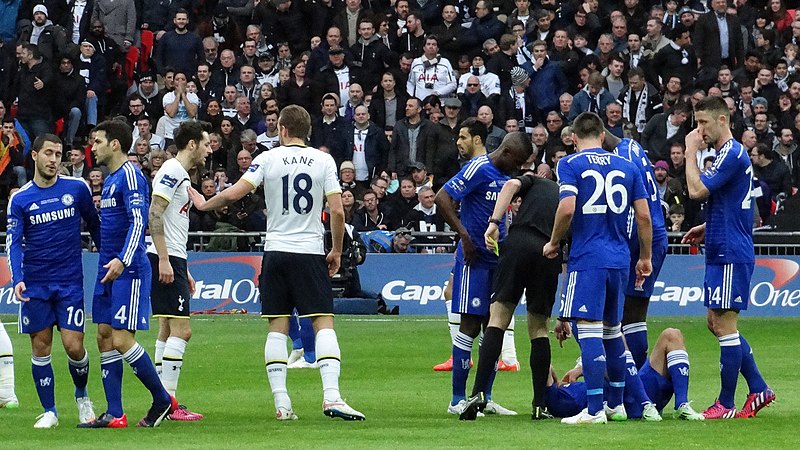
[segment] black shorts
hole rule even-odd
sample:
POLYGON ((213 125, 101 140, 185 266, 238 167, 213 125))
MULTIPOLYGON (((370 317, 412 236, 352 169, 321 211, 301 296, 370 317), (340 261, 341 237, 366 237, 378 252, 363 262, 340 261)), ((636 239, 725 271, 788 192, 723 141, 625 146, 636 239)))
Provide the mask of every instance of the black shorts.
POLYGON ((169 260, 173 270, 174 276, 174 281, 169 284, 164 284, 159 281, 158 255, 149 253, 147 255, 151 265, 152 276, 151 279, 151 304, 153 317, 178 318, 188 318, 190 315, 190 299, 187 264, 187 260, 177 257, 169 256, 169 260))
POLYGON ((492 302, 497 301, 516 306, 519 302, 524 290, 526 294, 527 312, 542 315, 549 317, 551 315, 557 291, 558 276, 561 271, 560 260, 547 258, 542 255, 542 250, 547 240, 538 235, 534 232, 523 228, 516 228, 511 231, 504 241, 500 250, 499 262, 494 276, 492 302))
POLYGON ((262 307, 262 317, 277 317, 290 316, 296 308, 300 317, 328 315, 333 315, 333 294, 326 261, 324 255, 303 254, 273 251, 266 251, 263 256, 261 273, 259 277, 259 284, 262 307))

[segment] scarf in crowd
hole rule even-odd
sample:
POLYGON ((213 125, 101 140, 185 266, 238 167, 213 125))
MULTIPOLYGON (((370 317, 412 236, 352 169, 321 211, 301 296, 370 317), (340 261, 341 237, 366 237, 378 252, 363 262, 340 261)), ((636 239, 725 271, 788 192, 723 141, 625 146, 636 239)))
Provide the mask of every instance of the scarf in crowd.
POLYGON ((635 117, 630 116, 630 105, 634 95, 633 90, 629 88, 626 92, 625 98, 623 104, 623 117, 630 117, 632 122, 634 123, 639 133, 643 132, 647 121, 646 114, 646 108, 648 101, 648 89, 646 84, 642 90, 642 92, 638 101, 635 117))

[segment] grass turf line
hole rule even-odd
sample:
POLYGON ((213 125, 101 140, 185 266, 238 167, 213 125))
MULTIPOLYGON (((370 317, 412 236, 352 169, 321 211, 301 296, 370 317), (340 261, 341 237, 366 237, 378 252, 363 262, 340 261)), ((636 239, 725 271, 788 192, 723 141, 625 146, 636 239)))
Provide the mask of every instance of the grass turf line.
MULTIPOLYGON (((123 399, 130 426, 127 430, 78 430, 66 355, 56 337, 53 356, 60 426, 53 430, 33 430, 33 423, 41 410, 30 373, 30 340, 7 325, 15 347, 16 384, 21 406, 16 410, 0 409, 0 441, 8 448, 85 448, 103 443, 119 448, 154 446, 170 448, 262 448, 275 445, 291 448, 323 447, 328 448, 426 448, 484 447, 541 445, 577 448, 597 447, 597 443, 612 443, 614 448, 677 444, 687 448, 786 448, 797 442, 793 419, 800 415, 800 387, 795 378, 799 358, 800 320, 793 318, 765 319, 742 317, 739 328, 752 345, 760 369, 779 399, 772 407, 763 410, 756 419, 689 423, 671 419, 672 404, 666 406, 663 423, 632 421, 601 426, 569 427, 554 421, 532 422, 529 416, 531 396, 530 371, 526 366, 529 350, 524 317, 517 318, 516 346, 523 368, 521 372, 498 374, 493 397, 501 404, 521 413, 515 417, 488 417, 469 424, 445 413, 450 396, 450 373, 434 373, 430 367, 446 359, 450 352, 446 320, 430 321, 428 317, 401 316, 388 321, 363 321, 364 317, 337 317, 337 330, 342 350, 341 394, 355 408, 367 414, 367 422, 343 422, 322 416, 321 387, 318 370, 289 370, 288 386, 299 421, 277 423, 262 356, 267 322, 252 315, 193 319, 193 337, 188 346, 177 398, 191 409, 206 414, 206 419, 198 423, 165 422, 156 430, 134 428, 149 406, 149 395, 126 366, 124 376, 123 399)), ((691 363, 690 397, 698 411, 712 403, 719 389, 718 344, 706 329, 704 318, 656 318, 649 322, 651 347, 659 332, 669 326, 681 328, 685 336, 691 363)), ((89 390, 98 414, 105 409, 93 324, 87 325, 87 341, 91 362, 89 390)), ((580 350, 572 340, 561 350, 553 338, 553 362, 559 375, 571 368, 580 350)), ((155 331, 137 333, 138 340, 153 355, 155 331)), ((737 406, 742 406, 747 386, 741 378, 737 394, 737 406)), ((15 319, 5 315, 6 324, 15 319)), ((474 373, 467 384, 470 390, 474 373)))

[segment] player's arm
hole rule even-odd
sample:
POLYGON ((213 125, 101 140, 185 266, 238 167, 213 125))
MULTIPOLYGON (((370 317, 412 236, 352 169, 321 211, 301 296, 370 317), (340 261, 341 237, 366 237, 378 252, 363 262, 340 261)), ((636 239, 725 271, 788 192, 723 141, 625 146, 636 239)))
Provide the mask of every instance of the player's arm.
POLYGON ((22 264, 24 254, 23 241, 25 217, 22 208, 14 201, 15 197, 12 196, 8 209, 8 216, 6 244, 8 255, 8 263, 15 295, 17 299, 24 302, 30 300, 23 296, 26 288, 24 281, 24 274, 22 264))
POLYGON ((550 240, 543 248, 543 255, 551 259, 557 257, 561 239, 565 237, 570 226, 575 211, 576 195, 569 195, 562 198, 559 203, 555 218, 554 226, 550 240))
POLYGON ((686 136, 685 141, 686 148, 685 157, 686 162, 685 169, 687 188, 690 198, 697 200, 701 200, 705 199, 709 196, 710 192, 701 179, 701 173, 699 167, 696 162, 697 160, 697 154, 704 142, 697 128, 686 136))
POLYGON ((145 222, 146 188, 139 177, 134 175, 133 187, 128 187, 127 183, 123 184, 125 191, 123 195, 129 225, 124 244, 122 249, 116 257, 102 267, 108 270, 101 282, 102 283, 114 281, 123 271, 125 267, 129 267, 132 263, 140 242, 145 232, 146 226, 145 222))
POLYGON ((329 276, 332 276, 338 272, 340 265, 345 225, 345 216, 340 192, 336 192, 327 195, 326 198, 328 202, 330 211, 330 224, 332 239, 332 249, 326 256, 326 260, 328 264, 329 272, 329 276))
POLYGON ((215 210, 227 205, 229 205, 240 199, 258 187, 248 180, 242 178, 232 186, 223 190, 211 198, 207 200, 198 192, 193 188, 189 187, 188 190, 190 198, 195 208, 201 211, 206 211, 215 210))
POLYGON ((640 248, 639 253, 639 260, 636 265, 636 278, 635 285, 640 288, 644 282, 644 278, 649 276, 652 272, 651 254, 652 246, 652 222, 647 199, 641 198, 634 201, 633 205, 634 209, 635 219, 637 223, 639 244, 640 248))
POLYGON ((505 182, 499 194, 491 217, 484 235, 486 248, 494 252, 494 250, 499 238, 499 227, 496 222, 504 221, 506 212, 514 196, 520 191, 522 184, 521 177, 511 179, 505 182))
POLYGON ((164 228, 164 213, 169 204, 168 200, 158 193, 154 193, 149 210, 149 225, 151 237, 157 253, 159 262, 158 266, 159 274, 159 282, 166 284, 171 284, 174 280, 174 274, 173 269, 169 260, 168 250, 166 244, 164 228))
POLYGON ((450 225, 451 229, 457 233, 460 237, 465 260, 468 264, 473 260, 476 250, 466 229, 460 220, 456 212, 456 208, 458 204, 443 187, 437 193, 435 197, 435 203, 439 212, 441 213, 445 221, 450 225))

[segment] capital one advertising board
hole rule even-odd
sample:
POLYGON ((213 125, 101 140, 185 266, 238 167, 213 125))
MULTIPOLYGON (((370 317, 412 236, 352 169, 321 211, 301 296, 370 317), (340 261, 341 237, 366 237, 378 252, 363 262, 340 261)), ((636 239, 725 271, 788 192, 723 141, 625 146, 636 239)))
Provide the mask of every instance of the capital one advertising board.
MULTIPOLYGON (((401 314, 423 314, 440 315, 445 312, 443 293, 453 265, 452 255, 370 254, 364 264, 358 268, 363 290, 372 296, 380 295, 390 306, 399 305, 401 314)), ((191 301, 192 311, 224 311, 232 309, 260 312, 260 296, 258 288, 258 275, 260 271, 261 255, 254 253, 189 253, 189 268, 196 281, 196 290, 191 301)), ((800 316, 800 257, 765 257, 757 259, 750 287, 748 316, 800 316)), ((656 282, 650 306, 650 316, 691 316, 704 314, 703 299, 704 260, 702 256, 669 255, 656 282)), ((0 263, 0 314, 17 314, 19 303, 14 297, 7 263, 3 254, 0 263)), ((91 312, 91 298, 97 271, 97 254, 83 254, 84 278, 84 292, 87 302, 87 312, 91 312)), ((524 303, 517 310, 517 314, 525 314, 524 303)), ((557 314, 558 302, 553 313, 557 314)))

